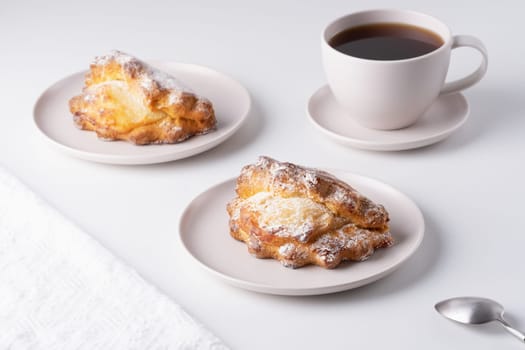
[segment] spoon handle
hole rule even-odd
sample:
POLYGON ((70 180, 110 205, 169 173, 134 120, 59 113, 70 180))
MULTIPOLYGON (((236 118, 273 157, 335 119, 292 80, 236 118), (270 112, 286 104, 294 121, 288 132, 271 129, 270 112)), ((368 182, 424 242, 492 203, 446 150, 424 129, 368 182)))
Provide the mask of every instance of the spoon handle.
POLYGON ((525 342, 525 334, 518 330, 514 328, 502 318, 498 318, 497 320, 502 324, 507 331, 519 339, 523 342, 525 342))

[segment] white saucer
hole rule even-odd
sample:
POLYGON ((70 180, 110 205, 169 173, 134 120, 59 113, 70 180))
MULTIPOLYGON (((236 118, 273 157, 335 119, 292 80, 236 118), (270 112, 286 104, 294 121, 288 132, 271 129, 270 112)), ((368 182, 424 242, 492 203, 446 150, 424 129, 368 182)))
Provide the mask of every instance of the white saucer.
POLYGON ((175 76, 199 94, 208 98, 213 104, 218 123, 217 130, 205 135, 196 136, 178 144, 138 146, 122 141, 116 141, 108 142, 97 139, 96 134, 92 132, 79 130, 74 125, 72 117, 68 107, 68 100, 81 92, 84 80, 85 72, 76 73, 59 81, 47 89, 39 98, 34 108, 34 121, 37 127, 50 142, 59 149, 73 156, 87 160, 105 163, 120 164, 150 164, 171 161, 191 156, 205 151, 228 139, 241 125, 246 118, 250 109, 251 102, 249 94, 245 88, 237 81, 226 75, 206 67, 166 61, 155 61, 153 65, 175 76))
POLYGON ((369 129, 360 125, 344 112, 336 101, 328 85, 324 85, 312 95, 308 103, 307 112, 312 123, 325 134, 337 142, 350 146, 363 149, 383 151, 394 151, 412 149, 432 144, 444 139, 462 126, 467 120, 469 113, 469 107, 465 98, 461 93, 457 93, 440 96, 423 116, 413 125, 403 129, 387 131, 369 129))
POLYGON ((421 212, 413 201, 395 188, 376 180, 343 171, 327 170, 332 174, 347 182, 374 201, 383 204, 390 214, 390 228, 396 244, 391 247, 377 250, 369 259, 363 262, 343 262, 337 269, 329 270, 316 266, 308 266, 297 269, 284 268, 278 261, 271 259, 258 259, 250 255, 245 244, 230 237, 226 207, 227 202, 235 196, 235 179, 231 179, 210 188, 195 198, 187 207, 181 217, 179 229, 182 245, 195 261, 213 275, 234 286, 258 292, 283 295, 314 295, 332 293, 355 288, 375 281, 394 271, 416 251, 424 237, 424 220, 421 212))

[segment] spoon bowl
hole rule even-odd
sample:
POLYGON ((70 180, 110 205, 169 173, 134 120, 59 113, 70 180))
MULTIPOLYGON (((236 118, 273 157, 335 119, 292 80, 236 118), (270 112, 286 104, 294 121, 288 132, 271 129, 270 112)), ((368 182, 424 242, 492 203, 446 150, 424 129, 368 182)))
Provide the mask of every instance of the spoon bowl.
POLYGON ((518 338, 523 342, 525 342, 525 334, 512 327, 503 318, 504 309, 502 305, 490 299, 477 297, 457 297, 441 301, 442 302, 436 303, 435 308, 440 314, 449 319, 460 323, 477 325, 486 323, 496 321, 503 325, 505 329, 518 338))
POLYGON ((459 297, 445 300, 440 302, 435 305, 437 311, 444 316, 454 321, 466 324, 482 324, 494 321, 502 317, 504 310, 500 304, 490 299, 475 297, 459 297))

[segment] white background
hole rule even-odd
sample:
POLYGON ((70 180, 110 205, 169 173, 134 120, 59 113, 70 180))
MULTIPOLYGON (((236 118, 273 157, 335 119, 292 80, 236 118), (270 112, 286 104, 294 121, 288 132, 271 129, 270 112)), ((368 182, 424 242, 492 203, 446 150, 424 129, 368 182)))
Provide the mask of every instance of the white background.
MULTIPOLYGON (((522 223, 525 193, 525 58, 523 1, 308 1, 163 1, 123 2, 95 0, 89 1, 1 1, 0 6, 0 162, 59 210, 144 276, 235 349, 364 348, 427 348, 523 349, 523 345, 495 325, 469 328, 444 320, 433 310, 434 302, 454 295, 478 295, 494 298, 506 306, 509 319, 525 330, 524 228, 522 223), (373 177, 397 187, 415 200, 425 215, 427 230, 421 248, 405 265, 385 279, 353 291, 318 297, 282 297, 259 294, 233 288, 206 274, 186 256, 177 241, 179 215, 190 200, 212 184, 237 175, 241 167, 263 154, 304 165, 338 168, 373 177), (320 32, 330 20, 352 11, 379 7, 409 8, 431 14, 448 24, 454 34, 472 34, 482 39, 489 51, 489 71, 482 82, 465 92, 471 108, 471 117, 464 127, 448 139, 436 145, 412 151, 385 153, 354 150, 332 143, 309 124, 304 110, 308 97, 325 82, 320 59, 320 32), (233 76, 246 86, 253 98, 253 109, 246 124, 228 141, 214 149, 185 160, 150 166, 113 166, 87 162, 64 155, 51 148, 32 124, 32 106, 41 92, 60 78, 86 68, 93 57, 115 48, 146 58, 165 59, 205 65, 233 76)), ((450 77, 458 77, 471 71, 480 61, 474 50, 460 49, 453 53, 450 77)))

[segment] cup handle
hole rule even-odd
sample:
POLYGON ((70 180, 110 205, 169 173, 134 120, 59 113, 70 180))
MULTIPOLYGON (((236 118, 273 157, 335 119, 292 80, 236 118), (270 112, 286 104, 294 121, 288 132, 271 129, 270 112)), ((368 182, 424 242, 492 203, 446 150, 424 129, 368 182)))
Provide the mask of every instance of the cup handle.
POLYGON ((439 94, 447 94, 465 89, 479 82, 486 73, 488 62, 488 53, 483 43, 475 37, 468 35, 455 35, 453 38, 452 49, 460 47, 471 47, 479 51, 483 57, 480 65, 474 72, 463 78, 450 82, 446 82, 442 88, 439 94))

